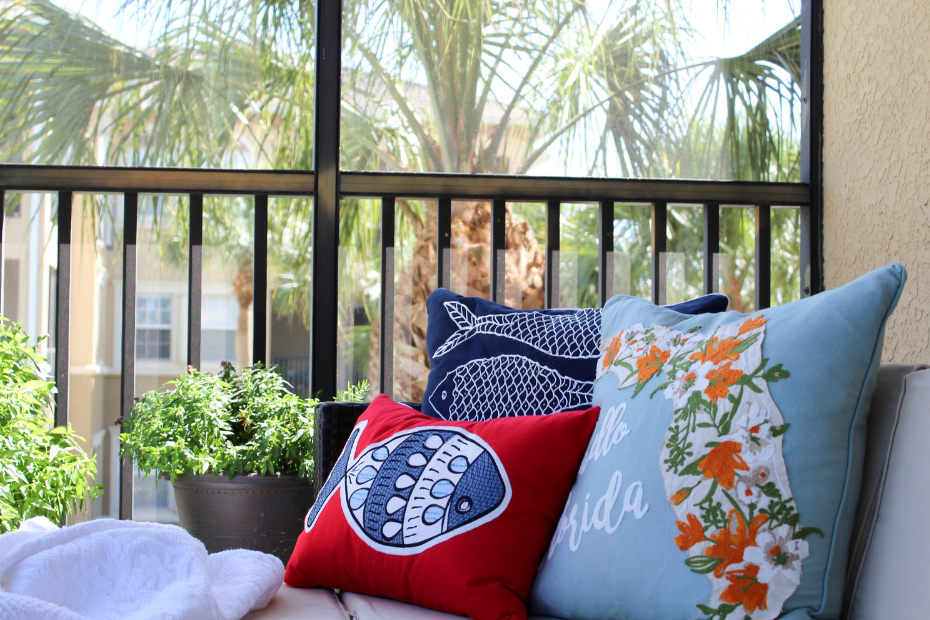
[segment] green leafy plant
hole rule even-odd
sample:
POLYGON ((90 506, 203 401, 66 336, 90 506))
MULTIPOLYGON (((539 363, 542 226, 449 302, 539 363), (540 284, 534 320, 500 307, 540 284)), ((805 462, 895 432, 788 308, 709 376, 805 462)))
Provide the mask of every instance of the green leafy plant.
MULTIPOLYGON (((129 417, 123 424, 121 453, 131 457, 142 473, 159 472, 175 481, 181 474, 221 474, 255 473, 266 475, 296 472, 304 478, 312 475, 313 408, 320 401, 294 395, 288 391, 288 384, 273 367, 267 368, 260 363, 237 372, 233 364, 226 362, 217 376, 191 368, 182 376, 168 383, 173 389, 146 392, 135 404, 129 417)), ((367 393, 367 386, 359 385, 348 389, 343 395, 361 401, 367 393)))
POLYGON ((338 390, 337 388, 336 402, 360 402, 364 400, 368 393, 369 389, 368 380, 364 380, 356 385, 347 384, 347 390, 338 390))
POLYGON ((66 515, 75 513, 103 492, 103 486, 90 484, 96 472, 96 458, 82 451, 77 443, 80 439, 70 426, 52 428, 51 410, 55 384, 43 378, 39 367, 45 360, 35 351, 40 340, 32 344, 19 325, 0 317, 0 532, 12 531, 23 520, 37 516, 44 516, 56 522, 66 515))

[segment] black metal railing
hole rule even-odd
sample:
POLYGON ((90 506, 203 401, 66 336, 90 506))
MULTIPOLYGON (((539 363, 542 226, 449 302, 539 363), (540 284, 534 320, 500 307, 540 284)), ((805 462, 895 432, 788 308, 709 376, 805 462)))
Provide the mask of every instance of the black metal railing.
MULTIPOLYGON (((54 372, 58 388, 55 424, 68 422, 71 267, 71 206, 74 193, 123 194, 125 211, 123 247, 122 305, 121 418, 129 414, 135 389, 137 244, 139 194, 182 194, 190 197, 188 289, 188 363, 199 367, 200 355, 203 248, 203 196, 208 195, 252 195, 255 207, 254 300, 266 298, 268 285, 267 235, 269 196, 314 197, 309 374, 308 390, 326 400, 335 396, 337 365, 339 204, 344 197, 368 197, 382 200, 381 321, 381 390, 391 394, 393 379, 393 341, 394 200, 402 198, 434 199, 437 205, 437 283, 449 287, 451 262, 451 206, 453 200, 491 200, 491 297, 497 301, 504 299, 505 213, 507 201, 546 203, 545 305, 556 306, 559 296, 560 208, 566 202, 598 203, 600 223, 613 221, 614 203, 646 203, 652 205, 652 299, 658 303, 664 302, 668 204, 696 204, 704 206, 704 290, 711 293, 717 283, 720 205, 742 205, 756 208, 756 309, 768 307, 770 301, 771 207, 786 206, 800 208, 800 264, 802 297, 822 290, 822 190, 821 186, 823 99, 822 0, 802 3, 802 28, 800 184, 530 177, 482 175, 340 172, 340 126, 342 102, 342 3, 336 0, 319 0, 316 4, 316 44, 314 79, 313 172, 0 165, 0 258, 3 252, 4 200, 6 191, 55 192, 58 196, 58 218, 55 346, 54 372)), ((612 228, 601 225, 599 237, 599 299, 602 304, 612 294, 612 228)), ((253 361, 265 361, 267 309, 263 303, 253 303, 253 361)), ((121 465, 120 518, 132 518, 132 465, 125 460, 121 465)))
MULTIPOLYGON (((812 191, 808 184, 528 177, 480 175, 336 172, 339 197, 373 197, 382 201, 380 386, 383 393, 393 393, 394 219, 396 198, 427 199, 437 203, 437 284, 450 287, 452 200, 491 200, 491 299, 504 302, 505 214, 506 202, 538 202, 546 204, 545 307, 558 307, 560 212, 562 203, 583 202, 599 204, 599 297, 601 305, 613 294, 613 230, 614 204, 645 203, 652 205, 652 301, 664 304, 668 204, 684 203, 704 205, 704 290, 714 293, 718 280, 714 258, 720 252, 719 227, 720 204, 756 208, 755 308, 768 308, 770 289, 771 207, 787 206, 801 209, 802 240, 811 236, 812 191)), ((204 194, 253 195, 255 240, 253 300, 265 300, 268 286, 268 200, 270 196, 317 196, 314 173, 58 167, 0 165, 0 197, 9 191, 54 192, 58 194, 58 258, 55 379, 58 387, 55 424, 68 423, 71 266, 71 208, 73 193, 122 194, 124 198, 122 305, 121 417, 129 416, 135 391, 136 253, 139 194, 182 194, 190 197, 188 287, 188 364, 200 367, 204 194)), ((330 399, 335 390, 338 301, 335 282, 318 274, 336 270, 338 262, 338 211, 320 210, 318 196, 314 205, 311 307, 311 357, 307 361, 308 391, 330 399)), ((266 362, 267 310, 263 302, 253 304, 253 362, 266 362)), ((121 467, 120 517, 132 518, 132 464, 125 460, 121 467)), ((802 296, 808 296, 812 286, 806 265, 812 264, 811 244, 801 243, 802 296)))
POLYGON ((278 367, 282 376, 291 386, 292 391, 296 394, 308 397, 311 393, 310 388, 310 362, 309 357, 272 357, 270 364, 278 367))

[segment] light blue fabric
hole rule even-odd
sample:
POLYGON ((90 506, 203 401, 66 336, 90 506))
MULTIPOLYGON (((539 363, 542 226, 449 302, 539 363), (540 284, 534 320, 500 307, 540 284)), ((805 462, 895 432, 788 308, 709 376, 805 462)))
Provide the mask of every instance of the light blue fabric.
MULTIPOLYGON (((880 360, 885 324, 896 304, 906 278, 903 266, 894 263, 837 289, 751 315, 733 312, 689 317, 630 296, 613 297, 603 309, 602 351, 616 334, 637 325, 666 327, 682 334, 694 330, 706 340, 713 334, 736 333, 736 325, 763 314, 765 322, 760 354, 769 371, 768 392, 787 426, 781 437, 783 461, 802 528, 816 528, 824 533, 806 535, 809 555, 801 564, 800 585, 782 606, 784 618, 829 620, 839 618, 849 540, 859 493, 868 406, 880 360), (778 363, 789 377, 772 370, 778 363)), ((670 497, 677 485, 666 491, 659 454, 674 415, 663 369, 650 377, 637 395, 612 373, 603 374, 595 384, 593 401, 602 411, 592 442, 612 431, 600 452, 592 445, 568 501, 559 529, 537 575, 530 601, 532 612, 574 620, 616 619, 631 620, 693 620, 706 617, 696 606, 709 604, 713 593, 709 576, 692 572, 684 562, 690 556, 673 542, 681 533, 670 497), (607 493, 612 481, 621 483, 613 502, 598 501, 607 493), (621 431, 615 412, 624 406, 621 431)), ((731 620, 774 618, 772 609, 747 614, 741 607, 726 617, 731 620)), ((693 483, 706 483, 697 469, 693 483)), ((748 471, 736 470, 737 483, 748 471)), ((739 336, 745 340, 755 332, 739 336)))

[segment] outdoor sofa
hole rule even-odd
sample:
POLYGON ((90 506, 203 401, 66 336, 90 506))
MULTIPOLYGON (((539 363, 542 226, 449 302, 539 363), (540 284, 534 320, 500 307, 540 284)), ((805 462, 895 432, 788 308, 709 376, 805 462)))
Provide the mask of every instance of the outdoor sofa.
MULTIPOLYGON (((847 620, 884 620, 927 617, 925 599, 930 577, 930 539, 926 535, 926 516, 930 503, 930 378, 930 367, 919 364, 882 364, 870 410, 862 487, 850 549, 850 558, 846 573, 842 619, 847 620)), ((283 586, 267 608, 245 616, 251 620, 442 620, 458 617, 394 601, 322 589, 300 589, 283 586)), ((316 423, 316 488, 319 489, 335 462, 356 421, 367 406, 330 403, 318 408, 316 423)))

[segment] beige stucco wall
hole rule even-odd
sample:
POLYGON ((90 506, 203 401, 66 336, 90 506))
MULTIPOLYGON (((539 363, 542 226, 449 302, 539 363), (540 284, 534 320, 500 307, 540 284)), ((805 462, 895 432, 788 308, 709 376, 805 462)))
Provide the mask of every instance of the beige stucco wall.
POLYGON ((909 279, 897 309, 888 325, 884 361, 930 361, 930 0, 890 0, 880 3, 863 0, 825 0, 824 133, 825 276, 827 288, 834 288, 886 263, 898 261, 907 267, 909 279))

